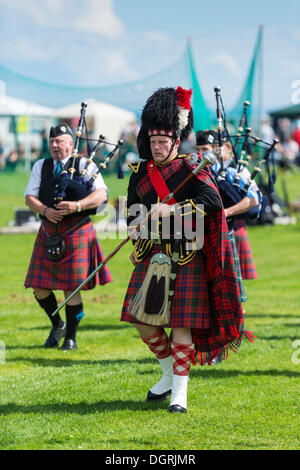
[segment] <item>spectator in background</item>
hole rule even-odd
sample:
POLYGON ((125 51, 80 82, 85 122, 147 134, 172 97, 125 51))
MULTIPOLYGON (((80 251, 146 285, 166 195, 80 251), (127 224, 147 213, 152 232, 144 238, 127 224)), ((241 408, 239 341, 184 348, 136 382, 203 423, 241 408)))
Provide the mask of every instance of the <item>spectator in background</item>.
POLYGON ((17 165, 18 161, 18 153, 16 149, 11 149, 13 150, 10 150, 7 156, 5 164, 5 171, 10 172, 14 171, 17 165))
POLYGON ((281 143, 282 143, 288 140, 290 136, 291 132, 291 120, 286 117, 279 119, 276 126, 275 131, 276 134, 281 143))
POLYGON ((46 158, 49 156, 48 145, 48 137, 46 127, 46 125, 44 125, 42 130, 41 133, 41 138, 42 142, 41 149, 40 157, 38 158, 46 158))
POLYGON ((294 141, 296 141, 300 149, 300 120, 297 120, 296 122, 296 126, 294 130, 292 132, 292 137, 294 141))
POLYGON ((275 136, 275 132, 272 126, 271 127, 271 122, 269 118, 265 117, 267 118, 263 119, 261 129, 261 134, 262 140, 263 140, 271 144, 272 143, 275 136))
POLYGON ((282 157, 281 166, 284 168, 292 168, 293 166, 296 162, 296 158, 299 152, 299 146, 295 140, 294 141, 290 135, 287 140, 282 143, 282 157))
POLYGON ((31 169, 34 164, 39 158, 41 154, 40 150, 38 148, 35 143, 32 143, 30 153, 31 151, 31 169))
POLYGON ((25 148, 23 144, 22 143, 18 143, 17 150, 17 163, 19 163, 24 162, 25 158, 25 148))
POLYGON ((296 122, 296 126, 292 133, 292 137, 294 141, 298 144, 298 150, 297 154, 295 158, 295 163, 299 168, 300 166, 300 120, 297 120, 296 122))

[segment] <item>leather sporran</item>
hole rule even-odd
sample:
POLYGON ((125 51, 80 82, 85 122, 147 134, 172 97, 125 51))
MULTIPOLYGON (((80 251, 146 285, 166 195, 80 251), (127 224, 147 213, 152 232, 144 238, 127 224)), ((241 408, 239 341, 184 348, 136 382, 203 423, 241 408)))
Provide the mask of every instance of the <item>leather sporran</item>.
POLYGON ((56 235, 48 236, 45 241, 45 245, 46 255, 49 260, 54 261, 58 261, 62 259, 64 255, 65 251, 65 243, 62 236, 63 235, 57 234, 56 235))
POLYGON ((165 325, 169 323, 170 308, 169 303, 169 293, 171 266, 171 262, 168 256, 163 253, 157 253, 150 258, 150 263, 142 285, 129 305, 129 311, 138 321, 151 325, 165 325))

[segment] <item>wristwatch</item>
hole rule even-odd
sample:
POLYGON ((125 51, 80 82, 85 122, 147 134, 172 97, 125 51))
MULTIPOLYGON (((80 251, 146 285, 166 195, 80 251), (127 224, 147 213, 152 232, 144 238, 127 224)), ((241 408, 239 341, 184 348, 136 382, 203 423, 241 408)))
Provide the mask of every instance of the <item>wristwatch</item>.
POLYGON ((81 205, 79 201, 77 201, 77 212, 81 212, 82 210, 82 209, 81 205))

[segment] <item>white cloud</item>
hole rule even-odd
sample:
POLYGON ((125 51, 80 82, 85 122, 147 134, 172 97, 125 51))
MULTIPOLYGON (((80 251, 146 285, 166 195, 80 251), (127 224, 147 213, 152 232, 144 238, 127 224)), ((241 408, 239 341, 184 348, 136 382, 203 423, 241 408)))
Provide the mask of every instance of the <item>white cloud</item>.
MULTIPOLYGON (((62 27, 62 25, 66 23, 66 15, 63 14, 64 10, 68 10, 69 4, 68 0, 64 0, 64 2, 60 2, 57 0, 45 0, 41 1, 37 0, 27 0, 25 5, 26 9, 26 16, 31 17, 32 21, 40 27, 53 27, 54 24, 57 27, 62 27)), ((15 3, 19 3, 19 0, 15 0, 15 3)))
MULTIPOLYGON (((71 73, 72 79, 84 82, 88 85, 96 85, 98 80, 103 83, 129 81, 136 78, 136 73, 129 65, 128 41, 131 35, 123 33, 124 27, 121 21, 114 12, 114 0, 25 0, 0 0, 0 8, 5 6, 6 25, 10 23, 15 30, 13 35, 8 27, 6 33, 2 33, 2 39, 10 37, 7 41, 7 47, 1 49, 0 60, 11 63, 12 56, 18 64, 17 71, 31 62, 35 68, 39 65, 49 69, 49 79, 53 81, 66 82, 71 73), (85 65, 78 68, 79 60, 83 61, 85 65), (14 16, 14 11, 18 11, 18 16, 14 16), (60 70, 63 78, 58 77, 60 70), (122 41, 120 45, 120 34, 122 41)), ((45 73, 41 72, 41 77, 45 78, 45 73)))
POLYGON ((88 13, 84 15, 78 17, 75 22, 75 26, 78 31, 96 33, 104 36, 113 38, 120 35, 124 31, 124 27, 120 19, 114 14, 113 4, 112 0, 89 0, 88 13))
POLYGON ((54 43, 48 44, 46 40, 41 39, 38 41, 34 38, 22 35, 15 35, 10 42, 9 48, 3 48, 1 54, 1 58, 6 60, 14 57, 18 61, 26 62, 27 61, 39 61, 42 63, 54 58, 57 56, 58 51, 54 43))
POLYGON ((216 54, 205 60, 206 63, 209 63, 223 66, 228 72, 232 77, 237 78, 235 77, 240 77, 242 72, 240 66, 236 60, 232 56, 225 52, 220 52, 216 54))
POLYGON ((87 0, 83 1, 75 0, 45 0, 42 2, 39 0, 26 0, 26 14, 31 16, 32 19, 38 27, 63 29, 72 30, 76 32, 95 33, 105 37, 111 38, 119 36, 124 30, 124 26, 119 17, 115 14, 114 9, 113 0, 87 0))
POLYGON ((120 79, 116 81, 122 82, 123 78, 126 77, 126 80, 131 80, 137 78, 136 74, 133 70, 129 65, 124 55, 119 51, 115 50, 111 50, 106 56, 105 64, 106 68, 106 73, 110 74, 114 74, 120 79))
POLYGON ((159 32, 153 31, 149 31, 145 33, 145 38, 150 41, 157 44, 162 44, 164 45, 168 43, 169 42, 169 38, 166 34, 159 32))

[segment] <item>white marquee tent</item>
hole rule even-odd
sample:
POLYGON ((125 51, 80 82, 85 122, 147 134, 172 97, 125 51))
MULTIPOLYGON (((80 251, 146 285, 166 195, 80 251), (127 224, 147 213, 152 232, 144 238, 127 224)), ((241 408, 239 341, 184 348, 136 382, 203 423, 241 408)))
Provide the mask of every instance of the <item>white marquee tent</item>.
MULTIPOLYGON (((54 124, 57 119, 62 120, 72 120, 80 117, 81 103, 76 103, 57 109, 42 106, 35 103, 29 102, 4 95, 0 96, 0 139, 12 148, 15 144, 16 134, 10 130, 10 124, 14 119, 14 126, 21 122, 26 122, 26 129, 20 130, 20 125, 17 126, 17 140, 25 146, 26 154, 26 168, 28 169, 30 165, 30 144, 35 141, 38 146, 39 142, 40 136, 38 133, 32 133, 32 123, 39 121, 38 126, 46 125, 47 128, 54 124), (20 121, 23 117, 27 120, 20 121)), ((87 101, 86 115, 87 121, 91 119, 93 123, 94 133, 91 137, 98 138, 101 133, 108 142, 117 143, 123 131, 132 131, 136 123, 136 114, 121 108, 91 99, 87 101)))
POLYGON ((39 147, 41 138, 39 133, 32 131, 35 127, 39 128, 45 123, 49 126, 55 117, 54 114, 54 109, 23 100, 4 95, 0 95, 0 139, 4 146, 4 152, 7 156, 11 149, 15 148, 19 144, 23 145, 25 153, 25 169, 29 171, 31 164, 31 155, 30 148, 34 142, 39 147))
POLYGON ((0 96, 0 116, 33 116, 50 117, 54 116, 54 109, 46 107, 33 103, 7 96, 0 96))

